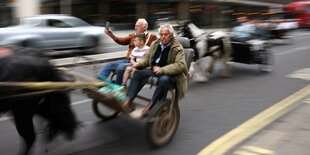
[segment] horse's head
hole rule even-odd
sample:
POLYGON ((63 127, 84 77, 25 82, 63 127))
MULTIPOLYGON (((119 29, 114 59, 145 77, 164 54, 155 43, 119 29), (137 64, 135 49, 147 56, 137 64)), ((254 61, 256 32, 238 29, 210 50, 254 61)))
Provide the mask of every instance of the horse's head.
POLYGON ((209 33, 209 32, 198 28, 198 27, 189 20, 184 20, 179 22, 179 33, 178 31, 179 36, 183 36, 189 38, 191 41, 191 45, 195 50, 195 55, 197 59, 201 58, 213 52, 209 51, 213 46, 217 47, 221 47, 222 43, 221 44, 222 39, 228 37, 227 33, 223 31, 217 31, 209 33))
POLYGON ((228 33, 227 33, 223 31, 218 31, 210 32, 204 31, 206 32, 202 33, 195 38, 195 44, 199 58, 205 57, 206 55, 210 55, 219 49, 220 49, 222 54, 223 51, 222 50, 224 50, 223 47, 224 40, 227 40, 228 36, 229 37, 228 33))
POLYGON ((191 22, 190 20, 181 20, 183 21, 179 21, 178 24, 178 35, 184 37, 186 37, 190 39, 193 38, 192 34, 188 26, 191 22))
POLYGON ((201 30, 189 20, 183 20, 178 22, 178 35, 184 37, 186 37, 190 39, 191 46, 195 51, 195 58, 193 59, 197 59, 200 58, 203 52, 206 48, 207 47, 206 43, 206 38, 204 34, 203 35, 204 31, 202 30, 201 30))

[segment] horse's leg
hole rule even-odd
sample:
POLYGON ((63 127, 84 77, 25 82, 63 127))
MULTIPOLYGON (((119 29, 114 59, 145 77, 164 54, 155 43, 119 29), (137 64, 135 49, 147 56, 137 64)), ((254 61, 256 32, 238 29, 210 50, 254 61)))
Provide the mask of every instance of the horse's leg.
POLYGON ((222 58, 222 62, 221 60, 223 67, 223 68, 220 74, 221 77, 231 77, 232 75, 232 70, 231 66, 226 63, 228 62, 225 62, 222 58))
POLYGON ((202 60, 200 59, 199 59, 195 62, 194 62, 192 66, 194 70, 192 76, 193 76, 193 80, 197 82, 207 82, 208 80, 208 75, 204 72, 203 71, 201 68, 200 64, 202 60))
POLYGON ((188 71, 189 75, 189 79, 192 79, 195 72, 194 67, 195 62, 191 62, 191 63, 190 67, 188 71))
POLYGON ((203 58, 206 54, 207 52, 207 48, 208 44, 206 39, 200 39, 202 40, 198 40, 196 43, 196 47, 199 58, 203 58))
POLYGON ((35 135, 33 121, 33 116, 36 109, 36 104, 38 103, 24 101, 24 103, 18 102, 20 103, 15 103, 14 107, 12 108, 12 112, 14 117, 14 121, 16 126, 17 131, 19 134, 23 139, 25 143, 25 144, 21 150, 21 154, 25 155, 29 154, 32 147, 34 143, 35 139, 35 135))
POLYGON ((204 39, 202 39, 197 41, 195 46, 196 52, 197 57, 198 55, 198 60, 193 63, 193 65, 191 65, 192 70, 190 70, 190 74, 192 75, 194 81, 199 82, 207 82, 208 80, 208 76, 201 68, 200 63, 203 61, 201 60, 207 51, 207 41, 204 39))
POLYGON ((70 99, 68 95, 68 94, 60 92, 56 92, 48 94, 44 97, 44 98, 39 107, 38 113, 49 121, 49 140, 51 140, 59 133, 57 132, 64 133, 66 137, 70 140, 74 139, 76 128, 77 130, 78 124, 76 118, 70 106, 70 99))
POLYGON ((209 59, 209 60, 208 64, 205 70, 205 72, 212 73, 213 71, 215 62, 218 58, 218 56, 214 55, 208 57, 209 59))
POLYGON ((223 65, 223 69, 220 75, 222 77, 231 77, 232 75, 232 71, 231 66, 228 65, 227 62, 232 60, 231 56, 232 52, 232 47, 229 37, 226 37, 222 39, 222 44, 223 48, 222 48, 223 50, 221 52, 221 56, 222 60, 221 58, 223 65))

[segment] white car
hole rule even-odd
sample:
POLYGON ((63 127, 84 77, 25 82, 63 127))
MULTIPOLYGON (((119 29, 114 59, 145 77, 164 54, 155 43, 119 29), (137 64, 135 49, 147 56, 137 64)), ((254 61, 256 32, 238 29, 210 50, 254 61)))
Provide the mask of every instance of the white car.
POLYGON ((24 46, 33 48, 44 49, 58 49, 81 48, 94 48, 98 46, 102 37, 104 36, 104 27, 93 26, 78 18, 66 15, 41 15, 37 16, 29 17, 21 19, 20 25, 16 26, 8 27, 4 28, 0 28, 0 46, 24 46))

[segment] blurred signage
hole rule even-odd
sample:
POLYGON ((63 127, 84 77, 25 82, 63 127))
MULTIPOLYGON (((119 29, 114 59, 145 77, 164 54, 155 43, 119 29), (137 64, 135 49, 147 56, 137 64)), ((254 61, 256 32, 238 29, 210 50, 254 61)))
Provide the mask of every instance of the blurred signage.
MULTIPOLYGON (((75 4, 89 3, 94 3, 98 1, 96 0, 71 0, 72 2, 70 3, 75 4)), ((62 0, 59 2, 63 1, 67 1, 65 0, 62 0)))
POLYGON ((16 1, 17 0, 0 0, 0 7, 3 8, 15 6, 14 5, 16 1))
MULTIPOLYGON (((257 1, 247 0, 215 0, 213 1, 220 2, 224 2, 233 3, 237 3, 247 5, 253 5, 262 6, 277 7, 283 7, 283 4, 274 3, 264 2, 257 1)), ((275 0, 274 2, 276 2, 275 0)))
POLYGON ((193 2, 194 1, 203 2, 201 1, 206 2, 212 2, 214 0, 188 0, 193 2))
POLYGON ((238 13, 234 13, 231 15, 267 15, 276 14, 279 12, 242 12, 238 13))
POLYGON ((2 8, 6 7, 6 0, 0 0, 0 8, 2 8))
POLYGON ((189 0, 129 0, 127 1, 138 2, 173 2, 186 1, 191 1, 189 0))
POLYGON ((283 11, 282 7, 274 7, 276 8, 270 7, 269 10, 269 12, 282 12, 283 11))

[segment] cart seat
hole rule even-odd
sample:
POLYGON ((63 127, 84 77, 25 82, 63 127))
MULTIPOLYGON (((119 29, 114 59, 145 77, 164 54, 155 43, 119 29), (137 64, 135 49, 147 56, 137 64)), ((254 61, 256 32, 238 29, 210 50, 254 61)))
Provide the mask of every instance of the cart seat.
POLYGON ((184 49, 185 55, 186 64, 188 69, 190 68, 190 65, 193 60, 194 54, 194 49, 191 48, 190 44, 190 40, 188 38, 184 37, 176 37, 176 40, 182 45, 184 49))

